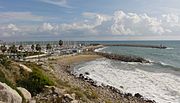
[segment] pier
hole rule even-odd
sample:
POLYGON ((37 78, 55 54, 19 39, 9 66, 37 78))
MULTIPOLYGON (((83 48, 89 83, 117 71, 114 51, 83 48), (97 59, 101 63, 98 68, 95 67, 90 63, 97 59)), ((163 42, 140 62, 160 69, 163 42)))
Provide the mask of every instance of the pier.
POLYGON ((151 48, 165 49, 168 47, 161 45, 157 46, 159 45, 150 45, 136 44, 102 44, 100 45, 109 46, 119 46, 132 47, 138 47, 151 48))

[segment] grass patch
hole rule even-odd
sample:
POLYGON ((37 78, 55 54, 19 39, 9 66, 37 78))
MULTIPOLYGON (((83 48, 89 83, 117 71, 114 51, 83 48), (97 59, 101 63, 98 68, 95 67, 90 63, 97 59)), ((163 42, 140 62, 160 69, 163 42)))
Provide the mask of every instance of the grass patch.
POLYGON ((98 99, 99 96, 98 95, 95 91, 88 89, 85 91, 84 90, 84 94, 88 97, 87 98, 91 100, 94 99, 98 99))
POLYGON ((42 91, 45 86, 46 85, 50 86, 55 84, 54 83, 52 80, 50 80, 48 76, 46 76, 44 72, 43 72, 41 67, 33 63, 26 63, 25 65, 32 69, 33 71, 34 72, 30 73, 28 78, 26 78, 22 79, 17 82, 17 85, 25 88, 34 96, 42 91))

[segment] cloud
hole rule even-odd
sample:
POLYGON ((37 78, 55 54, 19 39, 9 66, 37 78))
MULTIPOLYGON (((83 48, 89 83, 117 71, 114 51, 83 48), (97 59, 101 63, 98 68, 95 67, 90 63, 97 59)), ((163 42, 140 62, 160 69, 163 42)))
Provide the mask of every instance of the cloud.
POLYGON ((38 21, 42 21, 43 19, 43 17, 41 16, 34 15, 30 12, 2 12, 1 11, 0 16, 1 21, 5 21, 16 20, 25 20, 38 21))
POLYGON ((84 38, 97 37, 102 38, 108 37, 109 39, 112 37, 123 37, 136 36, 147 37, 154 36, 158 37, 161 36, 166 37, 163 35, 170 36, 177 36, 180 31, 180 25, 179 16, 174 14, 164 14, 157 17, 146 14, 129 13, 119 10, 117 11, 116 11, 111 15, 97 13, 87 12, 82 13, 82 18, 81 20, 70 23, 51 23, 47 22, 40 24, 35 25, 31 24, 23 25, 9 24, 0 26, 0 31, 3 35, 1 36, 11 36, 15 35, 22 36, 20 35, 31 37, 35 37, 39 36, 43 37, 61 37, 80 38, 84 38))
POLYGON ((67 0, 39 0, 45 3, 53 4, 54 5, 67 8, 73 8, 67 4, 67 0))
POLYGON ((14 24, 10 24, 6 25, 2 25, 0 26, 1 36, 4 37, 9 37, 15 35, 16 33, 22 31, 14 24))

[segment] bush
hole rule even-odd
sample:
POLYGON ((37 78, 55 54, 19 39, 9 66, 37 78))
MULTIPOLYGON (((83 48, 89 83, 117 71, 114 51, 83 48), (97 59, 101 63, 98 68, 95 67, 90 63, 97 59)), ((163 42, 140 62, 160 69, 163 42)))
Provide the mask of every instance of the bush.
POLYGON ((9 68, 9 66, 11 62, 7 57, 8 56, 2 55, 0 55, 0 64, 1 64, 7 68, 9 68))
POLYGON ((25 88, 34 96, 42 91, 46 84, 47 85, 52 85, 55 83, 49 79, 46 75, 44 75, 42 70, 40 70, 39 66, 38 66, 34 64, 29 64, 31 63, 27 64, 30 66, 33 71, 33 72, 29 74, 29 77, 18 81, 17 84, 17 85, 25 88))

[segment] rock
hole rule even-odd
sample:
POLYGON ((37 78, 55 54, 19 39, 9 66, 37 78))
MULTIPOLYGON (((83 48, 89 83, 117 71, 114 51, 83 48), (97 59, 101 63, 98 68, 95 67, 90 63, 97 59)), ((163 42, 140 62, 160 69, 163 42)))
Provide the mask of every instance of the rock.
POLYGON ((32 72, 32 70, 26 66, 22 64, 19 64, 20 67, 24 70, 28 72, 32 72))
POLYGON ((64 93, 63 98, 66 102, 70 102, 74 100, 74 98, 69 94, 65 94, 64 93))
POLYGON ((31 93, 24 88, 20 87, 17 87, 17 89, 21 92, 27 102, 28 101, 31 99, 31 93))
POLYGON ((0 89, 1 87, 0 92, 0 100, 1 102, 10 103, 22 103, 22 97, 16 92, 18 91, 16 91, 7 85, 8 84, 2 83, 0 81, 0 89))
POLYGON ((71 101, 71 103, 79 103, 79 101, 78 100, 75 100, 71 101))
POLYGON ((142 94, 136 93, 134 96, 138 98, 142 98, 144 96, 140 95, 142 94))
POLYGON ((132 97, 132 94, 131 93, 128 93, 124 94, 124 96, 125 98, 132 97))
POLYGON ((89 72, 85 72, 86 75, 90 75, 90 73, 89 72))

